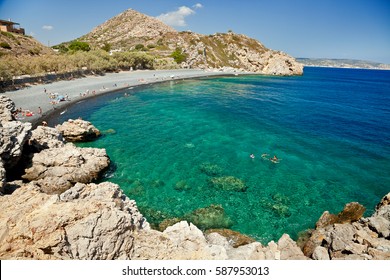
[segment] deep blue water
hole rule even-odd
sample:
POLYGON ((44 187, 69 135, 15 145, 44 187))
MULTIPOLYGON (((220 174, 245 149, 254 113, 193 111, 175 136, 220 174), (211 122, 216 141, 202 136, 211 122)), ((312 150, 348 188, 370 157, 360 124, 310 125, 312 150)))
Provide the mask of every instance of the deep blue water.
POLYGON ((313 226, 323 211, 339 212, 347 202, 356 201, 367 207, 367 214, 371 213, 375 205, 390 189, 390 71, 322 68, 305 68, 304 76, 295 77, 245 76, 190 80, 127 90, 128 96, 124 96, 124 92, 115 93, 83 102, 70 108, 60 121, 71 118, 81 117, 90 121, 105 134, 99 140, 82 145, 106 148, 114 167, 107 175, 106 180, 118 183, 130 198, 135 199, 139 207, 151 222, 158 223, 165 218, 182 217, 198 208, 221 204, 226 214, 222 223, 218 217, 210 217, 210 223, 225 224, 262 242, 278 239, 285 232, 296 238, 299 232, 313 226), (220 186, 238 186, 245 186, 244 191, 225 190, 220 186), (275 155, 280 159, 279 163, 273 163, 268 159, 275 155), (270 154, 262 159, 261 154, 270 154))

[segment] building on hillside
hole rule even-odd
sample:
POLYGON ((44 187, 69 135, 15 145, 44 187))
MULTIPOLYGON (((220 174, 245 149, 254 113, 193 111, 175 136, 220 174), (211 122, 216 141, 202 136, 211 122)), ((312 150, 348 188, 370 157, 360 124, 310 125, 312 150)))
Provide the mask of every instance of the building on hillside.
POLYGON ((3 32, 7 32, 16 33, 20 34, 25 35, 25 31, 24 28, 17 27, 21 24, 10 21, 0 19, 0 30, 3 32))

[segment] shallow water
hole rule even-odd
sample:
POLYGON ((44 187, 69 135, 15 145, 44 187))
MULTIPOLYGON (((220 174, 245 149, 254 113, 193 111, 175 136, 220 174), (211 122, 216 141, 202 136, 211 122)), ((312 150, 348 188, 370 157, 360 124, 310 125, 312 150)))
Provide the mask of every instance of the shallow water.
POLYGON ((88 100, 69 109, 58 121, 80 116, 90 121, 104 133, 100 140, 82 145, 106 148, 114 166, 105 180, 118 183, 129 197, 136 200, 139 207, 151 222, 158 223, 165 218, 180 217, 198 208, 221 204, 228 217, 232 229, 249 235, 262 242, 278 239, 285 232, 296 238, 299 232, 313 226, 323 211, 339 212, 347 202, 357 201, 371 210, 384 194, 390 191, 390 71, 314 68, 305 68, 305 76, 297 77, 241 76, 172 82, 138 89, 127 90, 128 96, 122 92, 88 100), (220 186, 240 184, 245 185, 245 191, 225 190, 220 186), (277 164, 268 159, 275 155, 281 160, 277 164), (265 153, 270 156, 261 157, 265 153))

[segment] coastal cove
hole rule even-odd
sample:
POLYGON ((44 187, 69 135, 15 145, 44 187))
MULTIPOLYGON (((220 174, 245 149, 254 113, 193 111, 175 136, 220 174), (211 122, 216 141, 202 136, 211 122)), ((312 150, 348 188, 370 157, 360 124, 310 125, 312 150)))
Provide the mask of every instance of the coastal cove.
POLYGON ((264 243, 278 239, 286 232, 295 240, 299 232, 312 227, 324 210, 339 212, 347 202, 356 201, 371 209, 389 190, 390 123, 389 110, 390 98, 389 71, 340 69, 305 68, 305 75, 300 77, 243 76, 181 81, 171 81, 150 87, 126 89, 84 101, 70 107, 57 118, 50 120, 51 125, 72 118, 80 117, 93 123, 104 135, 99 139, 80 146, 105 148, 112 162, 112 167, 104 180, 119 184, 127 196, 136 200, 141 212, 153 226, 157 226, 168 219, 182 219, 198 209, 223 209, 223 214, 203 225, 203 229, 210 227, 229 227, 264 243), (281 160, 276 164, 268 159, 275 155, 281 160))

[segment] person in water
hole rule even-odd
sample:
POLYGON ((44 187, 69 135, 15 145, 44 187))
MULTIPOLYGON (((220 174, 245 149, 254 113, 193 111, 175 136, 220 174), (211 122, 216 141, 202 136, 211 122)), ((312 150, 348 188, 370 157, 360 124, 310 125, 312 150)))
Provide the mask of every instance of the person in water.
POLYGON ((275 154, 271 159, 270 157, 270 161, 272 161, 274 163, 278 163, 279 161, 279 160, 276 156, 275 154))
POLYGON ((250 158, 254 159, 256 157, 254 156, 256 155, 252 154, 251 153, 250 158))

